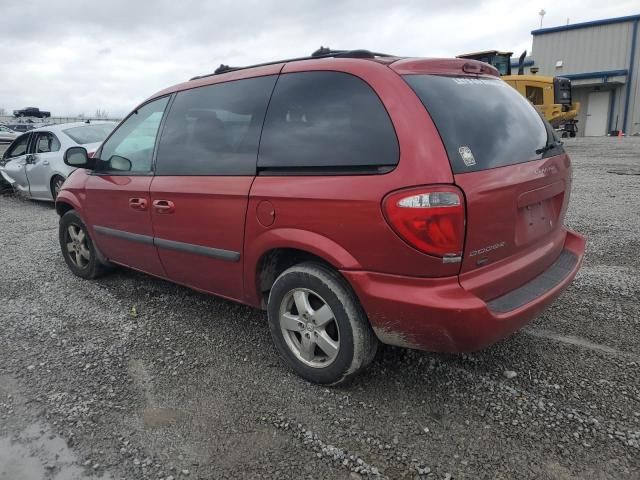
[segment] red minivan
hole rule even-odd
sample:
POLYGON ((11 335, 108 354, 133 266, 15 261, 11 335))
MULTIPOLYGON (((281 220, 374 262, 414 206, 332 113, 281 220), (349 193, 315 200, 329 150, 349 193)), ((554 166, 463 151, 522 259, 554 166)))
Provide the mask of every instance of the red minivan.
POLYGON ((404 58, 368 52, 320 50, 311 56, 241 68, 222 66, 213 74, 198 77, 155 94, 128 114, 91 159, 80 146, 67 150, 64 161, 79 169, 67 179, 55 205, 60 217, 59 237, 64 258, 73 273, 88 280, 97 277, 109 263, 122 265, 196 289, 267 310, 272 338, 283 361, 301 376, 316 383, 335 384, 346 380, 372 361, 379 343, 440 352, 462 352, 483 348, 521 328, 566 289, 582 263, 586 240, 563 225, 571 188, 571 163, 552 129, 529 102, 499 78, 495 68, 474 60, 404 58))

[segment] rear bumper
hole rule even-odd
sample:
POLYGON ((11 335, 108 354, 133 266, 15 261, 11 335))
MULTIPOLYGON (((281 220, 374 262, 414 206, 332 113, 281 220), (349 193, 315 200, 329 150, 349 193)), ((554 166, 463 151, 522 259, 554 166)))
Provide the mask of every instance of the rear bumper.
POLYGON ((461 286, 457 277, 437 278, 419 278, 358 271, 342 271, 343 275, 349 280, 359 298, 377 336, 384 343, 405 347, 440 352, 461 352, 478 350, 494 343, 520 329, 558 297, 572 281, 580 267, 584 256, 585 238, 568 230, 562 253, 553 265, 543 273, 526 284, 496 299, 486 302, 461 286))

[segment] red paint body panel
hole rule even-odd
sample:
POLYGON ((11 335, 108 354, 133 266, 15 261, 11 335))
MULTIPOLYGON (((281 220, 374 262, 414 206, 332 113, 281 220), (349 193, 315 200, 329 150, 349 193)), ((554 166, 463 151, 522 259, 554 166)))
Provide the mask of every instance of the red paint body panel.
MULTIPOLYGON (((152 209, 153 229, 156 238, 227 250, 241 253, 243 248, 244 227, 248 196, 253 177, 247 176, 236 177, 228 176, 155 176, 151 185, 151 201, 165 199, 171 201, 175 206, 173 213, 159 213, 152 209)), ((168 278, 199 290, 215 293, 229 298, 242 299, 242 264, 196 254, 159 247, 158 252, 168 278)))
POLYGON ((455 182, 465 192, 467 209, 467 232, 460 281, 463 286, 486 300, 495 298, 522 285, 549 267, 561 252, 565 239, 564 218, 570 195, 571 181, 571 169, 569 159, 565 154, 555 157, 487 170, 455 175, 455 182), (493 282, 485 281, 491 277, 495 278, 493 282))
POLYGON ((581 265, 585 247, 584 237, 568 231, 564 248, 578 256, 579 260, 568 276, 559 284, 535 300, 505 314, 497 314, 489 310, 485 302, 480 298, 460 285, 456 277, 436 279, 422 279, 359 271, 342 271, 356 292, 377 335, 383 342, 405 347, 452 353, 478 350, 492 344, 520 329, 555 299, 570 284, 581 265))
MULTIPOLYGON (((420 58, 405 58, 391 64, 390 68, 401 75, 410 74, 457 74, 459 75, 466 74, 463 70, 464 64, 473 64, 480 68, 487 69, 488 65, 480 61, 467 59, 457 59, 435 58, 428 59, 420 58)), ((498 71, 493 67, 489 66, 487 73, 488 76, 499 77, 498 71)))
POLYGON ((152 176, 102 175, 89 175, 85 185, 85 209, 86 219, 94 240, 99 249, 106 258, 111 259, 118 263, 158 276, 164 276, 165 273, 154 245, 131 241, 97 232, 95 227, 99 226, 153 238, 153 232, 150 209, 150 197, 149 192, 152 176), (128 203, 134 198, 145 199, 148 207, 143 210, 132 209, 128 203))
POLYGON ((68 205, 78 213, 81 218, 86 222, 84 211, 85 191, 84 187, 88 177, 88 171, 83 169, 77 169, 68 176, 64 183, 64 187, 60 192, 56 200, 56 206, 63 204, 68 205))

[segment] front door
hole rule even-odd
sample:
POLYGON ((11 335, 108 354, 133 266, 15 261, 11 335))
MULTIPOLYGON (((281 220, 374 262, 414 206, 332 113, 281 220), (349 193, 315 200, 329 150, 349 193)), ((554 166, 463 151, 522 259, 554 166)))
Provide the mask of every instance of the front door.
POLYGON ((588 101, 586 117, 585 136, 604 136, 607 132, 607 121, 610 98, 611 91, 595 91, 588 94, 588 101))
POLYGON ((156 163, 156 173, 151 186, 152 215, 156 246, 168 278, 191 287, 235 299, 242 299, 242 258, 245 219, 250 188, 255 175, 259 137, 269 98, 275 83, 275 76, 264 76, 206 86, 178 93, 173 102, 160 138, 156 163))
POLYGON ((4 166, 2 168, 6 175, 14 182, 13 185, 18 191, 29 194, 29 183, 27 177, 25 168, 29 151, 29 144, 32 133, 26 133, 16 139, 5 153, 3 157, 4 166))
POLYGON ((112 261, 155 275, 164 276, 164 272, 153 242, 153 230, 151 220, 151 204, 149 191, 153 175, 152 162, 156 138, 162 117, 168 101, 167 96, 148 103, 134 111, 111 135, 96 154, 99 160, 95 171, 90 174, 86 184, 86 201, 88 222, 93 230, 95 242, 102 254, 112 261))
POLYGON ((56 136, 49 132, 34 132, 30 151, 30 155, 25 166, 26 174, 28 178, 31 196, 40 199, 53 199, 53 194, 50 182, 52 172, 51 165, 54 159, 59 156, 60 144, 56 136))

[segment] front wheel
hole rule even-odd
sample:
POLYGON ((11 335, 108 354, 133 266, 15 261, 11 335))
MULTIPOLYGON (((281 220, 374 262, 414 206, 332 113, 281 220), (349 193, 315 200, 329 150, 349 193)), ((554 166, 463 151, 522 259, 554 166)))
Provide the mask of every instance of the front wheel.
POLYGON ((63 256, 70 270, 76 275, 85 279, 93 279, 98 277, 104 273, 104 267, 98 258, 97 253, 89 234, 87 227, 74 210, 70 210, 60 218, 59 227, 59 240, 63 256))
POLYGON ((59 194, 61 190, 65 180, 66 179, 59 175, 56 175, 52 178, 51 183, 51 191, 53 199, 55 200, 59 194))
POLYGON ((375 356, 378 342, 356 297, 342 278, 334 270, 317 263, 307 262, 289 268, 277 278, 270 292, 268 303, 268 316, 271 335, 282 360, 300 376, 312 382, 322 384, 337 384, 345 382, 369 364, 375 356))

